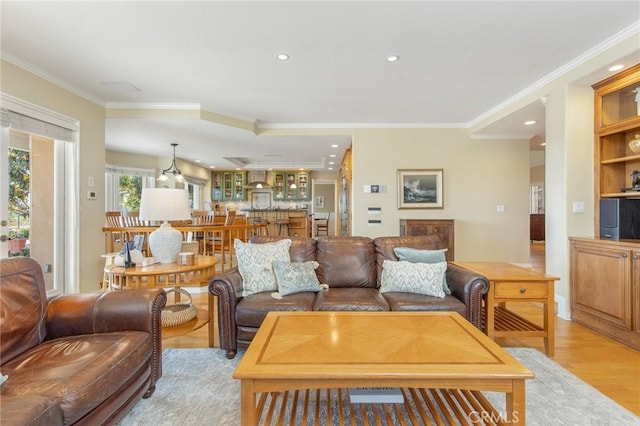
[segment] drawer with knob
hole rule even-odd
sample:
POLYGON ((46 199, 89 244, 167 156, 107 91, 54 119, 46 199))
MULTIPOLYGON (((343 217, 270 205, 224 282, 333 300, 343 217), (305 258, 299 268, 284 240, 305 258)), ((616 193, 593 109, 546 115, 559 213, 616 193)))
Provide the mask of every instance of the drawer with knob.
POLYGON ((546 283, 516 282, 496 282, 494 290, 494 297, 499 298, 526 299, 534 299, 547 298, 548 294, 548 287, 546 283))

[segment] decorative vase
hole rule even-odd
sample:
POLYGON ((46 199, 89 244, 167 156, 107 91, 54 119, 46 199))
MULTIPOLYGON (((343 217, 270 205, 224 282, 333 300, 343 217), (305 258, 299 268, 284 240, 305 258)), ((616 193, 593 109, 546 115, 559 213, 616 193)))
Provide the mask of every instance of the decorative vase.
POLYGON ((632 152, 636 154, 640 154, 640 134, 634 134, 634 139, 629 142, 629 147, 632 152))

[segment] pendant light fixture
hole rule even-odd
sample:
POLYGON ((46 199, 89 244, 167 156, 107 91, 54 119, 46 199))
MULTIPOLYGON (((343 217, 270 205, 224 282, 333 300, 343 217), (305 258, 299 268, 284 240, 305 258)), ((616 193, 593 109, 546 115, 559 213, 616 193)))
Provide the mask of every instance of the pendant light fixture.
POLYGON ((175 181, 179 183, 184 183, 185 181, 184 177, 181 172, 177 167, 176 162, 176 156, 175 152, 177 143, 170 143, 173 148, 173 159, 171 164, 169 168, 163 170, 161 175, 156 180, 162 182, 167 182, 169 179, 167 173, 173 174, 175 181))

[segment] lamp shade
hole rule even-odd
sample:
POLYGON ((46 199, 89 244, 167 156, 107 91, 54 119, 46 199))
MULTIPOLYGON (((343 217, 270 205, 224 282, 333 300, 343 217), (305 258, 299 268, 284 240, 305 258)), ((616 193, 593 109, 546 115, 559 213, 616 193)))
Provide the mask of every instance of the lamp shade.
POLYGON ((142 192, 139 216, 140 220, 157 221, 165 221, 160 228, 149 235, 149 244, 152 254, 156 261, 163 263, 175 263, 178 255, 181 249, 182 237, 182 233, 174 229, 167 221, 174 220, 186 220, 190 218, 190 213, 187 190, 179 189, 155 188, 144 188, 142 192))
POLYGON ((140 220, 154 221, 186 220, 191 218, 187 191, 183 189, 155 188, 144 188, 142 191, 139 215, 140 220))

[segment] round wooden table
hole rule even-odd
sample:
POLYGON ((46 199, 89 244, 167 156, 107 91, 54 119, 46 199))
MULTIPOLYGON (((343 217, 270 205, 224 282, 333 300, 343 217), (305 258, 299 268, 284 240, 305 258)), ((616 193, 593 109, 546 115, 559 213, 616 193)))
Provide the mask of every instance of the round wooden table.
MULTIPOLYGON (((181 266, 176 263, 167 264, 155 263, 153 258, 145 258, 144 262, 133 267, 116 266, 112 264, 105 267, 105 274, 109 275, 110 290, 124 290, 134 288, 155 287, 170 288, 193 287, 207 287, 209 281, 215 274, 215 266, 219 260, 212 256, 196 256, 194 264, 181 266)), ((164 338, 171 334, 177 335, 194 330, 208 323, 209 347, 214 347, 215 341, 215 298, 208 292, 208 311, 203 316, 199 313, 196 319, 184 325, 163 329, 164 338)), ((179 291, 176 296, 179 302, 179 291)))

